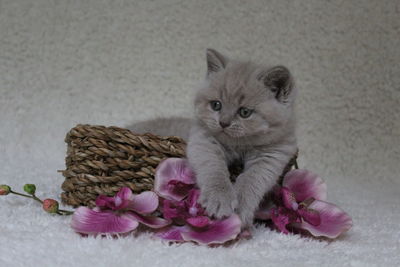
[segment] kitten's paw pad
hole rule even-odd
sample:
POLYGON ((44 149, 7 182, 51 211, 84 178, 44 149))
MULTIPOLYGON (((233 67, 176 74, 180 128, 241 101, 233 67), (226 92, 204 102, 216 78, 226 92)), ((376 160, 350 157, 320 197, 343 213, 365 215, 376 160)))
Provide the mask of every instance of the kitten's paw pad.
POLYGON ((205 208, 208 215, 213 216, 217 218, 221 218, 233 214, 236 208, 237 208, 238 202, 235 195, 233 191, 231 192, 226 192, 217 190, 207 191, 201 194, 199 201, 201 205, 205 208))

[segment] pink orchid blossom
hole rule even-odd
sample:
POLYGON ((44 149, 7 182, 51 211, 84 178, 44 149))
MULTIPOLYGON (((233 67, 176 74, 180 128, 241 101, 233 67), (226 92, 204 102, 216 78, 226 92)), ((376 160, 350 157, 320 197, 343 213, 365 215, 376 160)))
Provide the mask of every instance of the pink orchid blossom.
POLYGON ((161 197, 171 200, 175 201, 179 201, 186 197, 190 189, 194 188, 195 184, 195 176, 193 171, 190 167, 188 161, 183 159, 177 158, 168 158, 159 164, 156 170, 154 186, 154 191, 161 197))
POLYGON ((238 236, 241 230, 241 222, 239 218, 236 214, 230 216, 230 217, 218 220, 214 220, 208 217, 205 211, 197 201, 201 192, 195 186, 195 179, 194 172, 191 170, 187 161, 183 159, 173 158, 169 158, 160 163, 156 171, 155 178, 155 189, 156 193, 163 197, 161 210, 165 219, 172 220, 175 224, 158 233, 158 236, 166 240, 179 242, 192 241, 201 244, 221 244, 234 239, 238 236))
POLYGON ((259 210, 256 214, 256 218, 263 220, 270 219, 279 230, 284 233, 288 233, 288 227, 298 228, 309 231, 315 237, 321 236, 331 238, 335 238, 352 227, 352 221, 349 215, 335 205, 325 201, 327 196, 326 185, 320 177, 306 170, 292 170, 286 174, 283 180, 282 185, 276 188, 273 200, 275 207, 259 210))
POLYGON ((74 213, 71 224, 72 228, 77 232, 85 234, 115 234, 126 233, 134 230, 138 227, 139 223, 143 224, 151 228, 161 228, 167 226, 170 222, 162 218, 148 215, 152 213, 158 208, 158 197, 154 192, 148 191, 142 193, 138 195, 133 195, 131 189, 124 187, 113 197, 108 197, 101 194, 96 200, 96 206, 93 210, 86 207, 79 207, 74 213))

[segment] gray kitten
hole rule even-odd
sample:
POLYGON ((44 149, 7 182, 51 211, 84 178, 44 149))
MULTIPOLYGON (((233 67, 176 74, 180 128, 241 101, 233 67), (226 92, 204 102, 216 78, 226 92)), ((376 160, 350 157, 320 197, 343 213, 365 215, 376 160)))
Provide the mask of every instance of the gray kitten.
POLYGON ((135 132, 151 132, 163 135, 176 135, 188 138, 187 157, 196 174, 198 186, 201 190, 200 202, 206 209, 209 214, 219 218, 237 212, 241 218, 244 227, 251 226, 255 212, 264 196, 276 183, 284 168, 296 151, 294 102, 296 95, 292 77, 288 69, 282 66, 268 67, 260 66, 250 62, 242 62, 231 60, 212 49, 207 49, 207 75, 204 83, 198 90, 194 101, 195 111, 195 116, 193 120, 182 118, 160 119, 139 123, 131 127, 135 132), (242 163, 243 171, 233 184, 230 178, 229 166, 238 162, 242 163))

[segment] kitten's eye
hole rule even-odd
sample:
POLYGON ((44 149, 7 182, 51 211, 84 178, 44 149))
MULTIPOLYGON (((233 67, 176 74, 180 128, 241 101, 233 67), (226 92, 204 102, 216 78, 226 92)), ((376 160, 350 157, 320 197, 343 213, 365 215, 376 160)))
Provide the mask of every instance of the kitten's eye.
POLYGON ((241 117, 244 118, 248 118, 253 112, 253 110, 243 107, 241 107, 238 112, 241 117))
POLYGON ((219 101, 211 101, 210 103, 211 107, 214 111, 218 111, 221 110, 222 106, 221 102, 219 101))

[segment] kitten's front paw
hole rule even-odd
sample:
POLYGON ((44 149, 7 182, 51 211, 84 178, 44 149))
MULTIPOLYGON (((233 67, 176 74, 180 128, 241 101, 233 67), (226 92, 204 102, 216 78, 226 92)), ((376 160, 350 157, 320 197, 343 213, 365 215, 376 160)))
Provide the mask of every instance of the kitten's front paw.
POLYGON ((238 206, 237 211, 240 218, 242 222, 242 229, 248 228, 253 226, 255 211, 257 208, 259 204, 256 198, 254 198, 254 194, 252 194, 249 192, 243 189, 246 187, 242 187, 242 190, 238 190, 237 189, 238 195, 237 194, 238 202, 238 206))
POLYGON ((238 202, 235 193, 232 188, 229 190, 218 188, 206 188, 202 190, 201 195, 199 201, 201 205, 205 208, 208 215, 213 216, 217 218, 221 218, 225 216, 228 216, 234 213, 235 209, 237 208, 238 202))
POLYGON ((246 209, 248 210, 239 210, 239 216, 242 222, 242 229, 246 229, 249 228, 249 229, 253 226, 254 216, 254 212, 250 209, 246 209))

